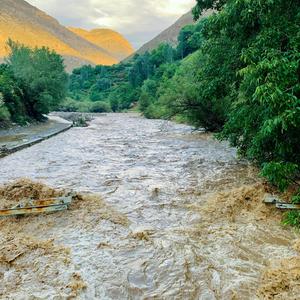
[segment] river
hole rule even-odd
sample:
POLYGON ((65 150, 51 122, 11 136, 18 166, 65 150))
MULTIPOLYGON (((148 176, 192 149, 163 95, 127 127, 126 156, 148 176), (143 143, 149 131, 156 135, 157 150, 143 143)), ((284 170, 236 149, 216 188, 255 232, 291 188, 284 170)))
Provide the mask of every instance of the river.
MULTIPOLYGON (((264 192, 256 170, 246 162, 237 158, 236 150, 230 147, 227 143, 214 140, 210 134, 194 131, 191 127, 161 120, 148 120, 134 114, 107 114, 96 117, 87 128, 75 128, 27 149, 11 155, 0 160, 0 184, 20 178, 27 178, 40 181, 54 187, 101 195, 105 202, 129 222, 113 222, 108 218, 97 218, 97 209, 87 207, 84 214, 80 212, 61 213, 21 220, 22 228, 10 223, 6 229, 15 230, 20 237, 29 235, 38 240, 52 239, 54 244, 69 249, 69 265, 64 267, 57 262, 48 261, 47 270, 36 267, 36 272, 49 272, 48 276, 52 281, 47 282, 30 279, 23 274, 18 291, 7 290, 7 295, 13 299, 51 299, 67 299, 67 292, 59 288, 67 274, 77 272, 85 286, 76 297, 82 299, 258 299, 258 291, 264 271, 270 264, 270 260, 288 259, 296 255, 291 246, 297 235, 279 225, 280 219, 276 211, 272 217, 269 209, 262 206, 261 197, 264 192)), ((18 278, 17 268, 13 277, 7 277, 7 281, 18 278)), ((36 259, 29 255, 27 259, 36 259)))

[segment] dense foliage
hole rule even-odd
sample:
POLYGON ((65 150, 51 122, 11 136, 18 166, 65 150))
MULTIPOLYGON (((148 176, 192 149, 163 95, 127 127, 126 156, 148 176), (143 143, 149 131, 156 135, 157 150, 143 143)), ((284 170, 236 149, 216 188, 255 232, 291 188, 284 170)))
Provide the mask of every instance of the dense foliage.
MULTIPOLYGON (((221 83, 218 88, 225 103, 229 107, 218 136, 222 139, 228 139, 232 145, 238 147, 240 153, 260 165, 262 169, 262 174, 266 177, 282 191, 292 184, 299 185, 300 165, 300 20, 300 3, 296 0, 286 1, 282 0, 248 1, 229 0, 225 1, 199 1, 194 11, 196 19, 204 8, 213 8, 221 11, 209 18, 203 32, 206 41, 200 50, 204 59, 209 61, 209 66, 214 72, 210 82, 214 81, 213 86, 217 88, 219 79, 221 83)), ((299 224, 300 216, 299 212, 287 214, 287 224, 299 224)), ((221 104, 221 98, 214 102, 214 91, 209 97, 213 107, 217 103, 221 104)), ((213 73, 205 72, 200 76, 199 85, 205 77, 209 77, 213 73)), ((209 84, 201 86, 202 90, 200 94, 209 91, 209 84)), ((299 193, 293 198, 295 202, 299 202, 299 193)), ((200 102, 205 101, 205 97, 201 96, 200 102)))
POLYGON ((129 86, 128 82, 129 68, 129 64, 122 63, 112 66, 95 66, 97 67, 86 66, 74 70, 70 78, 69 98, 66 102, 62 104, 62 110, 69 110, 86 112, 87 111, 94 111, 96 106, 100 107, 101 105, 104 111, 108 111, 112 110, 115 111, 128 108, 134 100, 132 99, 134 91, 133 87, 129 86))
POLYGON ((150 53, 147 52, 143 55, 135 55, 132 59, 127 62, 121 62, 120 64, 111 66, 85 66, 74 70, 70 78, 69 99, 60 107, 64 110, 69 110, 70 106, 79 111, 85 111, 93 105, 93 102, 100 102, 104 103, 107 110, 118 111, 131 108, 138 102, 141 94, 141 88, 145 80, 151 77, 163 63, 172 63, 176 55, 175 50, 167 44, 163 44, 150 53))
POLYGON ((291 179, 296 177, 299 173, 300 157, 300 102, 299 67, 300 51, 300 14, 298 1, 248 1, 240 3, 234 1, 228 3, 225 10, 219 15, 225 15, 230 25, 227 33, 229 37, 235 25, 231 23, 234 16, 239 14, 243 16, 239 31, 241 40, 247 41, 240 54, 240 60, 243 64, 242 68, 236 69, 240 78, 238 95, 234 100, 228 119, 221 136, 230 140, 233 145, 238 147, 242 154, 262 165, 263 169, 263 174, 282 189, 287 187, 291 179))
POLYGON ((9 40, 8 45, 10 52, 5 64, 0 65, 0 124, 10 120, 22 124, 33 119, 38 120, 43 120, 43 114, 47 114, 50 111, 56 109, 66 94, 67 90, 68 77, 64 70, 63 60, 60 56, 46 48, 38 48, 32 49, 9 40))

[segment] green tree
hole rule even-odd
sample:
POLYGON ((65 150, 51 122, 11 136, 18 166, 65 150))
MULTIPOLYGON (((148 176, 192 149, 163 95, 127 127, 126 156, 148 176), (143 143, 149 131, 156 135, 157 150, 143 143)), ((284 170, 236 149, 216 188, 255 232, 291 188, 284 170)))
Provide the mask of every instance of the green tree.
MULTIPOLYGON (((162 43, 155 49, 150 53, 150 61, 154 68, 158 68, 161 65, 167 63, 172 63, 174 60, 175 55, 175 51, 170 45, 166 43, 162 43)), ((151 76, 153 74, 152 72, 151 76)))
POLYGON ((129 73, 129 80, 130 84, 134 87, 139 87, 143 84, 144 80, 148 79, 153 73, 153 65, 151 62, 150 57, 151 57, 149 52, 144 53, 146 54, 140 55, 136 55, 131 69, 129 73))
POLYGON ((129 109, 133 103, 138 101, 139 97, 139 89, 137 89, 133 87, 128 83, 123 83, 118 86, 109 94, 109 98, 108 99, 110 103, 111 107, 113 111, 117 111, 127 109, 129 109))
POLYGON ((2 93, 0 93, 0 124, 4 124, 2 123, 6 122, 10 120, 10 114, 7 107, 6 106, 4 102, 4 98, 2 93))
POLYGON ((146 115, 147 115, 147 111, 150 105, 155 102, 156 93, 158 86, 158 85, 157 81, 149 79, 145 81, 141 89, 141 94, 139 100, 139 107, 142 112, 146 115))
MULTIPOLYGON (((203 54, 207 56, 213 69, 208 74, 215 86, 223 92, 219 94, 230 101, 230 111, 225 122, 224 130, 219 136, 224 139, 229 139, 230 143, 239 148, 241 154, 258 163, 263 169, 263 175, 282 189, 287 187, 288 183, 294 182, 299 176, 300 151, 299 144, 300 117, 299 56, 300 36, 299 1, 295 0, 287 1, 282 0, 250 1, 226 0, 228 1, 198 1, 194 10, 195 18, 198 18, 203 9, 212 8, 221 11, 209 18, 203 32, 206 41, 202 49, 203 54)), ((214 91, 211 95, 217 95, 214 91)))
POLYGON ((98 113, 111 112, 111 108, 109 104, 104 102, 98 101, 99 102, 95 102, 91 105, 90 112, 98 113))
POLYGON ((299 83, 300 39, 299 1, 277 1, 276 5, 269 0, 262 3, 251 3, 247 5, 235 4, 231 10, 238 9, 244 12, 245 25, 249 24, 251 18, 259 26, 259 30, 255 30, 255 38, 249 36, 249 45, 243 52, 241 56, 245 66, 238 71, 242 79, 239 96, 233 107, 229 120, 225 127, 222 137, 230 140, 232 144, 238 147, 243 154, 259 163, 263 168, 263 174, 280 187, 284 178, 279 174, 285 174, 285 170, 294 170, 288 178, 292 179, 299 176, 300 152, 300 141, 299 137, 300 123, 300 87, 299 83))
POLYGON ((0 67, 0 88, 2 107, 2 111, 3 121, 8 121, 8 116, 10 117, 9 120, 13 120, 11 121, 22 124, 30 120, 29 116, 28 116, 25 104, 22 97, 23 93, 19 86, 17 84, 10 66, 3 64, 0 67))
POLYGON ((25 46, 10 40, 8 43, 10 49, 10 53, 7 60, 7 63, 10 67, 17 86, 22 90, 22 101, 26 109, 26 113, 32 118, 40 120, 43 118, 43 114, 47 114, 52 110, 57 108, 59 104, 64 98, 66 94, 67 88, 68 77, 64 70, 63 60, 58 54, 46 48, 39 48, 31 49, 25 46))

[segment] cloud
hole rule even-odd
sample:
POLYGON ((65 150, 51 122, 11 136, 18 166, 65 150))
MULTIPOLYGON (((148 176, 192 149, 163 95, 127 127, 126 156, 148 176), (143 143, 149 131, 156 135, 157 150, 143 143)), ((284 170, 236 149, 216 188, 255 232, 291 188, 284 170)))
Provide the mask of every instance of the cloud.
POLYGON ((192 8, 195 4, 195 0, 102 0, 26 0, 31 4, 46 12, 60 21, 63 25, 68 26, 79 27, 87 29, 97 28, 101 27, 113 29, 125 35, 131 41, 135 48, 137 48, 169 26, 178 18, 183 14, 192 8))

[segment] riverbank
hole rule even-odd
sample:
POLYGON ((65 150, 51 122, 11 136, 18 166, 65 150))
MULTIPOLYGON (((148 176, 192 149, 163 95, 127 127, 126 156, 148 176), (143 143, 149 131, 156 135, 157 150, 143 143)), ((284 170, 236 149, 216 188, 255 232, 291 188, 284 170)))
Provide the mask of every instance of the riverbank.
POLYGON ((0 158, 23 149, 43 141, 69 129, 73 126, 73 123, 66 120, 58 116, 49 115, 47 121, 41 123, 31 124, 25 127, 17 126, 12 127, 8 129, 0 129, 0 158))

